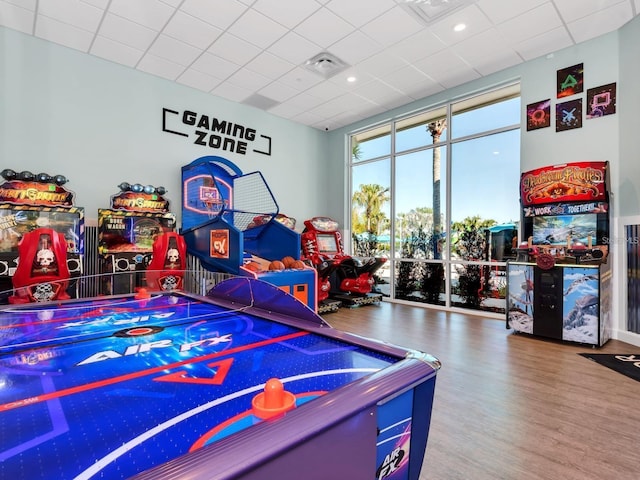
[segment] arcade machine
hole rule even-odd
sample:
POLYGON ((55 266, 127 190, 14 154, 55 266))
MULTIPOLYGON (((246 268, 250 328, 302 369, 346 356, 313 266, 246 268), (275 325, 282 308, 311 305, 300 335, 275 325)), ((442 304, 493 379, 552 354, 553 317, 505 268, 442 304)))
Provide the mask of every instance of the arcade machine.
MULTIPOLYGON (((98 252, 101 273, 110 275, 103 275, 102 294, 129 293, 140 287, 147 287, 146 272, 154 252, 153 245, 159 235, 175 231, 176 223, 175 217, 169 210, 169 201, 162 198, 166 191, 163 187, 144 186, 140 184, 131 184, 124 182, 119 185, 120 192, 111 196, 111 209, 98 209, 98 252)), ((166 250, 156 256, 164 259, 167 255, 166 250)), ((159 246, 169 249, 169 241, 159 246)))
POLYGON ((522 235, 524 240, 516 247, 517 259, 507 263, 507 329, 556 340, 601 346, 611 338, 612 261, 608 244, 610 237, 610 198, 608 162, 576 162, 537 169, 521 174, 522 235))
POLYGON ((176 290, 181 290, 183 286, 184 275, 186 268, 186 244, 183 237, 175 232, 169 232, 158 235, 152 246, 153 250, 152 258, 148 266, 146 273, 146 278, 147 286, 152 289, 169 291, 176 290))
POLYGON ((373 274, 386 262, 386 258, 367 258, 362 260, 344 254, 341 235, 338 229, 338 223, 330 218, 326 217, 315 217, 304 222, 305 228, 302 234, 302 244, 303 258, 312 264, 318 269, 319 281, 319 298, 322 294, 325 303, 338 301, 345 305, 364 305, 381 301, 383 295, 372 292, 375 282, 373 274))
POLYGON ((74 280, 82 275, 84 248, 84 209, 74 206, 74 193, 64 187, 68 180, 63 175, 35 174, 28 171, 17 172, 6 168, 0 174, 6 180, 0 187, 0 291, 9 292, 15 287, 16 291, 0 299, 0 303, 18 303, 66 298, 73 294, 74 280), (44 236, 37 235, 29 236, 25 242, 21 243, 27 234, 39 230, 44 236), (33 290, 37 284, 43 284, 38 291, 33 290), (46 265, 50 260, 55 269, 46 265))
POLYGON ((294 231, 290 220, 279 213, 279 208, 261 173, 255 172, 245 174, 234 164, 225 158, 214 156, 206 156, 197 159, 182 168, 182 233, 187 246, 187 252, 198 259, 203 268, 212 272, 220 272, 260 279, 277 286, 315 311, 317 307, 316 292, 316 270, 300 263, 300 234, 294 231))

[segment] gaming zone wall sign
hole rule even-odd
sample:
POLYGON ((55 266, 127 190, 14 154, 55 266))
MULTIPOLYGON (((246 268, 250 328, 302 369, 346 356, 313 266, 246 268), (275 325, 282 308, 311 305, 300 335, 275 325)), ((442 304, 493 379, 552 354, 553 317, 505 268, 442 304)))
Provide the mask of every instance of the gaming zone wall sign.
POLYGON ((271 137, 257 133, 256 129, 214 117, 187 110, 180 112, 163 107, 162 131, 189 138, 194 144, 225 151, 246 155, 248 151, 271 156, 271 137))

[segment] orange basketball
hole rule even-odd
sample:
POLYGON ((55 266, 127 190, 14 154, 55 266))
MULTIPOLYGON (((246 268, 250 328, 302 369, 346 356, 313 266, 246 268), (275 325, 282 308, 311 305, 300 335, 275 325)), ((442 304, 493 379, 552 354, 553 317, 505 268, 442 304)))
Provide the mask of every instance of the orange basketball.
POLYGON ((278 260, 273 260, 269 265, 269 270, 276 271, 280 271, 285 269, 284 263, 283 262, 278 260))
POLYGON ((292 263, 296 261, 293 257, 289 256, 287 256, 282 259, 283 265, 284 263, 285 268, 292 268, 291 265, 292 263))
POLYGON ((289 268, 299 270, 303 270, 305 267, 305 263, 299 260, 294 260, 296 261, 292 262, 289 268))
POLYGON ((244 265, 245 268, 252 271, 257 272, 261 271, 261 267, 259 263, 257 262, 251 261, 244 265))

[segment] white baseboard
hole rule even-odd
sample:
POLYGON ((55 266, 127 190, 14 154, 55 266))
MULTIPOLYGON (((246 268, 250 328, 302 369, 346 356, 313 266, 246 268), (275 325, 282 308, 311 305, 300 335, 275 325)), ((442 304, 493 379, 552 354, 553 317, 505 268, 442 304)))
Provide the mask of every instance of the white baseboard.
POLYGON ((640 334, 633 333, 628 331, 612 330, 612 338, 640 347, 640 334))

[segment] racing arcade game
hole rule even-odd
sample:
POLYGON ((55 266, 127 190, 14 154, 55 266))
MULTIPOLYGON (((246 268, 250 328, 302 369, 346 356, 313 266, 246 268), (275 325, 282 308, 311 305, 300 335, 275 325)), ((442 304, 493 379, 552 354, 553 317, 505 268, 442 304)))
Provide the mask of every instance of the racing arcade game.
POLYGON ((508 290, 506 327, 517 332, 563 341, 601 346, 611 338, 612 262, 608 243, 610 238, 609 162, 575 162, 532 170, 521 175, 522 234, 524 239, 518 246, 516 261, 507 263, 508 290))
POLYGON ((0 302, 22 303, 63 299, 75 295, 76 279, 82 275, 84 247, 84 209, 74 206, 74 193, 63 186, 69 181, 63 175, 35 174, 28 171, 18 172, 5 168, 0 174, 6 181, 0 185, 0 291, 7 292, 0 302), (14 288, 13 295, 9 293, 14 288))
POLYGON ((302 247, 303 259, 309 261, 318 271, 318 296, 324 300, 328 312, 333 306, 332 302, 338 301, 345 305, 363 305, 379 302, 382 298, 381 294, 372 292, 375 282, 373 274, 386 262, 386 258, 371 258, 359 259, 344 254, 341 235, 338 228, 338 223, 329 217, 315 217, 304 222, 305 228, 302 234, 302 247))
MULTIPOLYGON (((111 196, 111 209, 98 209, 98 247, 100 270, 103 275, 102 294, 128 293, 142 287, 147 288, 146 271, 154 253, 154 242, 163 234, 175 231, 176 219, 169 209, 169 201, 162 196, 167 192, 164 187, 145 186, 123 182, 119 186, 120 192, 111 196)), ((165 259, 169 247, 168 243, 160 245, 166 250, 158 255, 165 259)))

